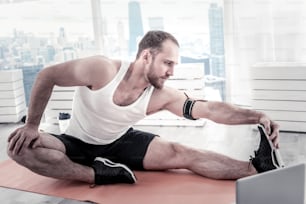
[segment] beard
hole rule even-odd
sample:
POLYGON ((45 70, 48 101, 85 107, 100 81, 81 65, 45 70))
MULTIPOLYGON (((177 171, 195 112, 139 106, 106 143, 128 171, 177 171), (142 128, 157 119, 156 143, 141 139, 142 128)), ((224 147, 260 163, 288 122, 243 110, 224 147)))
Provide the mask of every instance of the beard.
POLYGON ((163 78, 157 76, 155 72, 154 71, 154 67, 153 65, 154 61, 153 61, 149 68, 149 71, 147 76, 148 78, 149 83, 150 83, 154 88, 159 89, 163 88, 164 82, 163 78))

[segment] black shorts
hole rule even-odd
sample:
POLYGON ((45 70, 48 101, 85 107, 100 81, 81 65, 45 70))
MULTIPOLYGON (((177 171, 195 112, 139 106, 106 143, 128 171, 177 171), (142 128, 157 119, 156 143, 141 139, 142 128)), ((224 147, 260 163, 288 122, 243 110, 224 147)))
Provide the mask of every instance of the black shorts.
POLYGON ((118 163, 122 163, 126 165, 130 168, 136 170, 143 170, 143 160, 147 150, 148 146, 155 136, 154 134, 137 130, 130 128, 124 135, 115 141, 109 144, 105 145, 97 145, 89 144, 84 142, 79 139, 72 136, 63 134, 61 135, 53 135, 64 143, 66 150, 66 155, 73 161, 80 164, 91 166, 93 162, 96 157, 101 157, 109 159, 114 162, 118 163))

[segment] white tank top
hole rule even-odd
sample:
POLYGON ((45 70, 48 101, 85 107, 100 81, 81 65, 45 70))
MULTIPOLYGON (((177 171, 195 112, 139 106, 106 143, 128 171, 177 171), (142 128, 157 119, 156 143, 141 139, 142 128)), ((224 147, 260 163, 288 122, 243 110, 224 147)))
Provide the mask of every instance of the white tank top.
POLYGON ((87 143, 94 144, 107 144, 111 143, 122 136, 130 127, 138 121, 144 118, 146 115, 148 104, 154 88, 150 85, 135 102, 126 106, 119 106, 113 103, 113 96, 116 89, 128 70, 130 63, 126 62, 122 62, 118 72, 110 82, 99 90, 91 90, 87 87, 78 87, 76 90, 73 103, 72 114, 69 125, 64 133, 78 138, 87 143))

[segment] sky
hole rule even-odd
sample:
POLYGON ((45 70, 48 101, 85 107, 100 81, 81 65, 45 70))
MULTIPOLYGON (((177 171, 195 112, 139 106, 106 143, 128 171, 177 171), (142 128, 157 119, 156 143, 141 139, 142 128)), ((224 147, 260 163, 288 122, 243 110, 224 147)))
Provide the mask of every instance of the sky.
POLYGON ((66 27, 74 33, 88 33, 88 34, 92 33, 91 8, 89 2, 91 1, 78 1, 84 3, 77 3, 73 4, 72 1, 46 0, 41 1, 35 1, 10 4, 0 4, 0 28, 1 26, 0 36, 12 35, 14 27, 18 29, 16 30, 20 30, 37 34, 41 36, 45 35, 49 35, 50 32, 57 32, 61 26, 66 27))
MULTIPOLYGON (((51 32, 57 35, 60 27, 64 27, 71 37, 76 36, 87 36, 92 37, 93 33, 91 7, 90 0, 38 0, 34 1, 27 1, 19 3, 0 4, 0 37, 5 36, 12 35, 13 29, 22 30, 26 32, 30 32, 40 36, 49 36, 51 32)), ((153 1, 145 0, 141 0, 141 8, 144 21, 143 22, 145 30, 149 29, 146 20, 149 17, 164 17, 165 29, 170 32, 178 33, 182 35, 190 35, 190 31, 195 34, 203 35, 208 33, 208 14, 207 9, 211 0, 194 0, 188 1, 158 0, 153 1)), ((107 27, 110 34, 117 32, 117 25, 119 20, 123 22, 126 27, 125 32, 128 31, 127 25, 128 11, 127 7, 129 0, 101 0, 101 9, 103 18, 107 21, 107 27)))

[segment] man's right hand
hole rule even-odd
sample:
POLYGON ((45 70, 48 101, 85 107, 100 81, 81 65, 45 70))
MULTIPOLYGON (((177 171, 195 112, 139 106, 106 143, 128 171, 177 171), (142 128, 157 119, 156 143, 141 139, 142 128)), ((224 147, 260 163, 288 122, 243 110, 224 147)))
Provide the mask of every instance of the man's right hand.
POLYGON ((11 151, 13 155, 22 154, 23 151, 27 148, 35 148, 40 145, 40 135, 37 128, 26 124, 26 125, 17 129, 12 133, 10 135, 8 139, 9 145, 9 151, 11 151))

